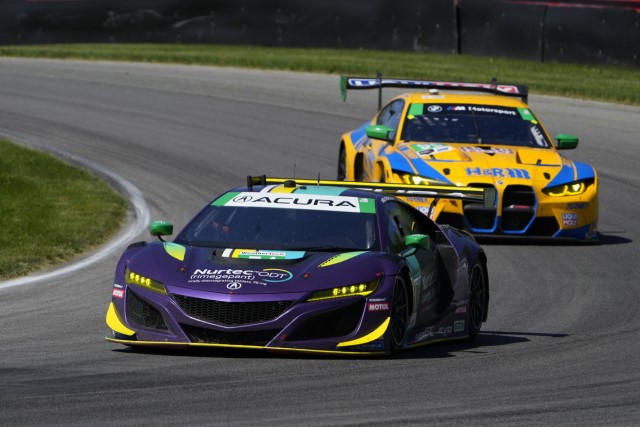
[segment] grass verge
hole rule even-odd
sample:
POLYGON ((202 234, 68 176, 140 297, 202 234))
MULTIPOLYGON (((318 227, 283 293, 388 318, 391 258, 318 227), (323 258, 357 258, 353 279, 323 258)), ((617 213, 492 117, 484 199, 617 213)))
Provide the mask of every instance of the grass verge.
POLYGON ((497 58, 447 54, 336 49, 271 48, 261 47, 216 45, 146 44, 67 44, 61 45, 0 46, 0 56, 147 62, 225 66, 371 76, 380 70, 386 76, 404 78, 420 78, 438 80, 488 82, 493 75, 503 82, 529 84, 531 93, 554 95, 635 105, 640 105, 640 70, 633 68, 606 66, 545 63, 497 58))
POLYGON ((4 232, 0 233, 0 280, 4 280, 69 260, 107 240, 115 234, 124 220, 127 209, 125 201, 110 187, 101 180, 88 172, 67 164, 49 154, 25 148, 0 139, 0 216, 3 220, 4 232))

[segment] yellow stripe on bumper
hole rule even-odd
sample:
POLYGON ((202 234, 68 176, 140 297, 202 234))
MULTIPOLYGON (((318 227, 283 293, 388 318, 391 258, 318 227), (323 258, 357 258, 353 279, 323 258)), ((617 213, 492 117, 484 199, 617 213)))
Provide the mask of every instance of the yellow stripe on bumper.
POLYGON ((375 340, 381 337, 386 331, 390 322, 390 317, 388 317, 381 325, 372 332, 360 338, 353 340, 339 343, 336 347, 341 347, 359 345, 367 343, 375 340))
POLYGON ((109 327, 114 331, 121 334, 129 336, 133 336, 136 332, 128 328, 122 323, 117 314, 113 302, 111 302, 108 309, 106 317, 106 322, 109 327))

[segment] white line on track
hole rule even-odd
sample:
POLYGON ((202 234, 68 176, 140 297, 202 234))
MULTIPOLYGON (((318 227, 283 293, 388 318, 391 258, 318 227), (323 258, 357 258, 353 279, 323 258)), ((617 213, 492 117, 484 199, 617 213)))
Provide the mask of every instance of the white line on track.
POLYGON ((42 145, 27 141, 25 139, 4 133, 0 133, 0 135, 13 141, 20 142, 27 146, 48 152, 68 162, 93 172, 109 182, 121 194, 127 199, 134 211, 132 220, 128 221, 126 227, 112 240, 105 245, 100 247, 96 252, 64 266, 18 278, 0 282, 0 289, 29 284, 49 280, 78 271, 99 261, 129 242, 145 230, 150 221, 150 213, 142 192, 134 185, 123 177, 104 167, 81 157, 42 145))

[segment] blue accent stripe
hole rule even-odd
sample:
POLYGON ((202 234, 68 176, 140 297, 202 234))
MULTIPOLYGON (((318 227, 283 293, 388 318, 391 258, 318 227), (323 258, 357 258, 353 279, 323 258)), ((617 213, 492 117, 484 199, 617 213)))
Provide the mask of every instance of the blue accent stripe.
POLYGON ((588 233, 589 233, 592 226, 590 223, 586 225, 575 229, 562 229, 557 232, 553 237, 565 238, 569 238, 581 240, 585 240, 588 233))
POLYGON ((574 162, 577 173, 577 180, 584 180, 592 178, 596 177, 595 176, 595 171, 593 167, 587 164, 582 163, 578 162, 574 162))
POLYGON ((444 182, 449 183, 453 183, 434 168, 429 165, 422 160, 419 159, 413 162, 413 164, 416 168, 419 175, 423 177, 434 179, 444 182))
POLYGON ((549 188, 558 185, 565 184, 570 182, 575 181, 575 171, 573 167, 564 165, 560 171, 554 178, 545 188, 549 188))
POLYGON ((369 126, 370 122, 365 122, 362 126, 355 130, 351 132, 350 136, 354 147, 357 151, 361 147, 364 142, 368 139, 366 135, 366 127, 369 126))

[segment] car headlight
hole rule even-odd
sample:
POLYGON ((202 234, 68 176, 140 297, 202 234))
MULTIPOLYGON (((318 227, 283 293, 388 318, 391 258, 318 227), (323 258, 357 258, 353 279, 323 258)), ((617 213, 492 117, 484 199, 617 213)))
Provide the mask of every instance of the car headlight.
POLYGON ((399 175, 403 183, 413 185, 446 185, 446 183, 438 180, 430 179, 417 175, 400 173, 399 175))
POLYGON ((379 278, 371 281, 327 289, 313 292, 307 300, 308 302, 352 296, 366 296, 374 292, 377 288, 379 283, 379 278))
POLYGON ((135 285, 166 295, 167 291, 162 283, 141 275, 132 271, 127 267, 125 271, 125 281, 127 284, 131 284, 135 285))
POLYGON ((555 197, 568 196, 573 196, 578 195, 584 193, 587 187, 587 183, 583 181, 576 181, 569 183, 555 186, 543 189, 543 193, 549 196, 555 197))

